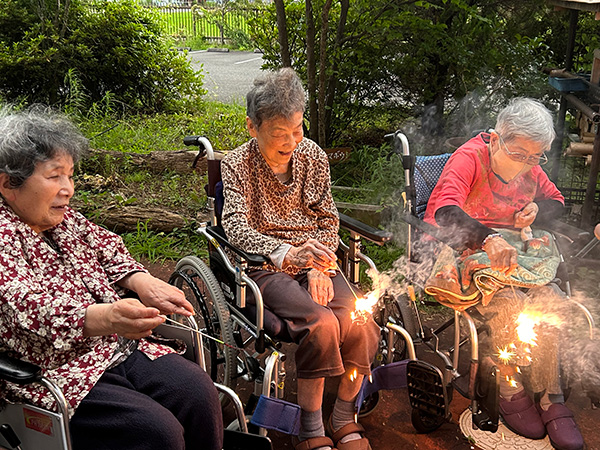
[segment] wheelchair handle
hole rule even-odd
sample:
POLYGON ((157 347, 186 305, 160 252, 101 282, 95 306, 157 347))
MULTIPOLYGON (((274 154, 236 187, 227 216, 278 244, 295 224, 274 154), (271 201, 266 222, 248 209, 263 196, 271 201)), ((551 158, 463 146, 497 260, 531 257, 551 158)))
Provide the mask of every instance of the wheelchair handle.
POLYGON ((198 154, 192 163, 192 167, 196 168, 198 160, 202 157, 206 155, 208 160, 215 160, 214 151, 211 143, 206 137, 202 136, 186 136, 183 140, 184 145, 189 146, 198 146, 199 150, 198 154))

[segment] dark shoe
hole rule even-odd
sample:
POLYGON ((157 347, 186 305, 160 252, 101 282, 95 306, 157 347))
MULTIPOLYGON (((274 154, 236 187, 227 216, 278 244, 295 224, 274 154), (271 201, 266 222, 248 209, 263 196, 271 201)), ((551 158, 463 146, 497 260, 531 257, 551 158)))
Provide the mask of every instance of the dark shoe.
POLYGON ((513 395, 510 401, 500 397, 499 406, 500 412, 507 427, 514 432, 530 439, 540 439, 544 437, 546 433, 546 428, 543 423, 537 410, 531 399, 525 390, 513 395))
POLYGON ((553 447, 558 450, 579 450, 583 449, 584 443, 583 438, 574 420, 573 413, 562 403, 553 403, 545 412, 538 404, 538 409, 541 419, 544 424, 553 447))

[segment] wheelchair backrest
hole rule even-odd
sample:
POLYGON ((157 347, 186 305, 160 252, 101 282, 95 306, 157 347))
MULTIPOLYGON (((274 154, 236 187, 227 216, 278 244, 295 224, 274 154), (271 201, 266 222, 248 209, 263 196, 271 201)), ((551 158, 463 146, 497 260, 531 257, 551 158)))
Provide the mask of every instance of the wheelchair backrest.
POLYGON ((415 213, 421 220, 424 217, 428 201, 432 192, 436 185, 449 158, 451 153, 427 156, 417 156, 415 160, 414 167, 413 180, 412 184, 415 190, 415 196, 414 203, 415 213))

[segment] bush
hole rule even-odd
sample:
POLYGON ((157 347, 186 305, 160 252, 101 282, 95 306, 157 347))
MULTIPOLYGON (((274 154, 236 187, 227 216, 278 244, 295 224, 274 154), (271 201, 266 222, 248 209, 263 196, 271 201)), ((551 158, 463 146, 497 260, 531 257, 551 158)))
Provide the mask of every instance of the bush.
POLYGON ((57 4, 43 3, 44 7, 35 9, 32 2, 25 0, 6 0, 0 7, 0 91, 9 102, 26 97, 27 101, 64 105, 74 95, 71 91, 73 75, 78 79, 79 99, 84 98, 84 106, 100 101, 107 95, 111 95, 113 100, 137 111, 150 112, 177 110, 186 102, 194 101, 206 92, 202 89, 202 75, 193 70, 184 56, 171 49, 161 30, 159 18, 152 12, 139 6, 132 0, 113 2, 98 2, 88 6, 77 0, 57 4))

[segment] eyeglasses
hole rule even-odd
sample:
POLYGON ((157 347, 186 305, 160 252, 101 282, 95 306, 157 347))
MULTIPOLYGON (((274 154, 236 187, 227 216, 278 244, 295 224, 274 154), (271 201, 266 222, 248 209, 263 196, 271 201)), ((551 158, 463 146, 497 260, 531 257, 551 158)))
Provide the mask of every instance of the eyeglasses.
POLYGON ((502 137, 498 134, 499 139, 504 148, 504 150, 507 155, 511 160, 533 166, 538 165, 543 165, 548 163, 548 159, 545 153, 543 153, 539 156, 534 155, 530 156, 519 152, 511 152, 508 148, 502 137))

